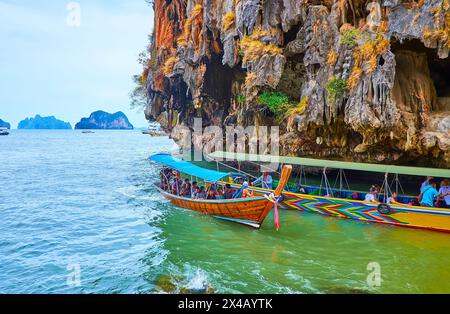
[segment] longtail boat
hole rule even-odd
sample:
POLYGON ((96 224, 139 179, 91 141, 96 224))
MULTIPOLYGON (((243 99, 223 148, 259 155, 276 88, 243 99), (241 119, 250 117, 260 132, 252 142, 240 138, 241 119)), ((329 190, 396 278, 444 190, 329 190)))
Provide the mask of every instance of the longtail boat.
MULTIPOLYGON (((309 194, 315 188, 305 188, 306 192, 283 191, 280 203, 281 208, 297 210, 304 212, 374 223, 378 223, 396 226, 446 232, 450 232, 450 209, 433 207, 415 206, 407 204, 414 197, 408 196, 399 196, 399 200, 403 200, 401 204, 387 204, 388 194, 392 185, 388 183, 388 175, 392 173, 397 181, 398 175, 429 176, 444 178, 450 178, 450 169, 443 169, 399 166, 348 162, 292 157, 219 152, 210 154, 210 158, 257 162, 261 163, 274 162, 318 168, 323 168, 323 174, 326 175, 326 169, 352 170, 386 174, 383 184, 386 196, 378 203, 363 201, 364 193, 358 193, 358 199, 351 199, 354 192, 350 190, 333 189, 325 184, 315 191, 319 190, 319 195, 309 194), (321 195, 320 190, 324 190, 326 195, 321 195)), ((253 187, 252 189, 264 193, 271 193, 270 190, 253 187)))
MULTIPOLYGON (((175 206, 188 209, 217 218, 239 223, 259 229, 272 208, 275 206, 273 200, 281 196, 283 190, 289 179, 293 167, 288 165, 283 167, 283 169, 277 189, 273 193, 273 197, 269 198, 263 193, 255 193, 255 197, 247 198, 225 199, 210 200, 202 199, 194 199, 173 194, 167 191, 158 183, 154 185, 164 197, 172 202, 175 206)), ((175 158, 169 154, 161 153, 150 156, 150 160, 158 163, 192 177, 202 179, 208 184, 214 184, 228 177, 232 183, 232 177, 240 174, 232 173, 228 173, 205 169, 188 162, 175 158)))

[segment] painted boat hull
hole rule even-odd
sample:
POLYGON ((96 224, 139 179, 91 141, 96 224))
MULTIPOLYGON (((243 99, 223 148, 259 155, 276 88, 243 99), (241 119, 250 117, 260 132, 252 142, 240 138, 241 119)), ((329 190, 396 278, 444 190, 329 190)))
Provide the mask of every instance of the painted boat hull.
POLYGON ((235 222, 253 227, 259 229, 267 215, 272 208, 273 204, 268 201, 265 197, 261 197, 227 200, 199 200, 186 198, 171 194, 156 186, 159 191, 164 197, 172 202, 175 206, 191 210, 217 218, 235 222))
POLYGON ((336 198, 331 198, 293 193, 284 192, 281 203, 284 208, 298 210, 305 212, 347 219, 352 219, 360 221, 386 224, 396 226, 430 230, 444 232, 450 232, 450 209, 409 206, 407 205, 392 205, 390 214, 381 214, 378 210, 378 205, 371 203, 360 201, 355 201, 336 198))
MULTIPOLYGON (((265 193, 255 193, 256 197, 225 200, 198 200, 179 196, 171 194, 162 189, 157 185, 155 185, 161 194, 175 205, 179 207, 189 209, 207 215, 226 220, 235 222, 253 227, 259 229, 274 205, 269 199, 265 197, 265 193)), ((277 189, 272 193, 275 198, 280 197, 282 192, 286 185, 292 172, 292 166, 286 164, 283 168, 277 189)))
MULTIPOLYGON (((304 212, 339 218, 350 219, 366 222, 386 224, 395 226, 422 229, 450 233, 450 209, 435 208, 403 205, 391 205, 392 212, 388 214, 381 214, 378 210, 378 204, 370 203, 362 201, 355 201, 337 198, 332 198, 303 194, 288 192, 284 191, 282 199, 280 202, 280 208, 291 210, 297 210, 304 212)), ((261 194, 269 194, 274 191, 265 189, 254 187, 250 188, 255 192, 261 194)), ((238 184, 232 184, 233 187, 238 188, 238 184)), ((222 185, 227 182, 221 182, 222 185)))

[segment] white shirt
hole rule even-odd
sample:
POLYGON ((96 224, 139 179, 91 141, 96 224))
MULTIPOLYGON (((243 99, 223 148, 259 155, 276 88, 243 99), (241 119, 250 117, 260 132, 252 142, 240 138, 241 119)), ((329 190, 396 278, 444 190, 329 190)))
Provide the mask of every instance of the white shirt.
MULTIPOLYGON (((450 186, 444 186, 446 187, 441 187, 439 191, 439 194, 443 194, 444 195, 448 193, 449 191, 450 193, 450 186)), ((444 197, 445 203, 448 205, 450 205, 450 195, 448 195, 444 197)))
POLYGON ((394 202, 395 201, 393 197, 388 197, 387 202, 387 204, 390 204, 394 202))
POLYGON ((266 180, 266 182, 264 182, 264 175, 258 178, 258 179, 251 183, 254 185, 258 185, 256 184, 260 183, 262 184, 262 188, 268 189, 272 189, 273 187, 273 180, 271 176, 272 175, 267 175, 266 180))
POLYGON ((376 201, 376 198, 374 194, 368 193, 367 195, 366 193, 365 200, 367 202, 371 202, 376 201))

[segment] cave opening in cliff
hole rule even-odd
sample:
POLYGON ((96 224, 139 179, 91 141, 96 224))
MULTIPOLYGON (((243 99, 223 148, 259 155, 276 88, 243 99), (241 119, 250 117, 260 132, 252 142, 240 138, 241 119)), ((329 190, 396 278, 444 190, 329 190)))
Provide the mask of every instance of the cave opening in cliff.
POLYGON ((212 54, 210 59, 205 60, 206 69, 203 92, 215 100, 219 103, 227 105, 230 101, 232 95, 231 88, 233 77, 233 70, 228 66, 222 64, 222 58, 218 55, 212 54))
MULTIPOLYGON (((305 81, 306 71, 303 60, 305 55, 302 53, 285 53, 286 61, 284 70, 277 87, 277 90, 289 96, 289 98, 296 101, 300 101, 301 92, 301 88, 304 81, 305 81)), ((283 33, 283 47, 285 47, 291 42, 295 41, 300 30, 303 24, 299 23, 292 26, 288 31, 283 33)))
POLYGON ((289 96, 293 100, 300 101, 301 95, 301 88, 306 79, 306 69, 303 62, 304 54, 297 54, 286 57, 286 61, 285 68, 281 77, 278 85, 277 90, 289 96))
POLYGON ((437 54, 436 49, 427 48, 418 40, 409 40, 402 43, 397 41, 391 43, 391 49, 396 57, 396 83, 405 89, 404 85, 409 84, 412 88, 410 92, 417 93, 421 93, 425 100, 430 106, 432 111, 450 110, 450 82, 447 78, 450 71, 450 58, 440 59, 437 54))
POLYGON ((300 31, 301 25, 302 24, 298 24, 294 26, 289 30, 290 31, 284 33, 283 36, 283 46, 286 47, 286 45, 290 42, 294 41, 297 37, 298 32, 300 31))
POLYGON ((173 96, 174 107, 173 109, 183 112, 184 111, 186 107, 184 104, 192 102, 192 97, 187 85, 180 76, 179 78, 177 78, 176 84, 172 84, 170 88, 171 91, 173 96))

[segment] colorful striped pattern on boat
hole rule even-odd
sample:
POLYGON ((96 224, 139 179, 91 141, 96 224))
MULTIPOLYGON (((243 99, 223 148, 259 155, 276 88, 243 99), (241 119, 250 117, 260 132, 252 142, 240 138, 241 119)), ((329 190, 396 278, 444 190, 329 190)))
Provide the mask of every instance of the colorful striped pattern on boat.
MULTIPOLYGON (((392 212, 389 214, 381 214, 378 210, 378 204, 339 198, 333 198, 283 191, 283 198, 279 204, 281 208, 288 209, 340 218, 351 219, 366 222, 394 225, 396 226, 430 230, 450 233, 450 209, 402 205, 391 205, 392 212)), ((271 193, 271 190, 255 187, 251 187, 258 195, 271 193)), ((237 188, 241 185, 232 184, 233 188, 237 188)), ((225 182, 220 183, 225 185, 225 182)))
POLYGON ((401 221, 391 216, 380 214, 377 209, 377 204, 369 205, 364 203, 358 202, 347 201, 340 199, 308 198, 300 198, 293 194, 285 193, 282 202, 285 206, 291 209, 298 209, 307 212, 336 217, 359 220, 399 224, 408 224, 407 222, 401 221))
POLYGON ((283 199, 281 203, 285 208, 298 210, 306 212, 341 218, 352 219, 361 221, 387 224, 406 227, 432 230, 446 232, 450 232, 450 210, 446 209, 436 208, 415 207, 406 205, 391 205, 392 212, 388 214, 381 214, 378 210, 378 205, 361 201, 355 201, 342 199, 300 194, 295 193, 283 192, 283 199))

